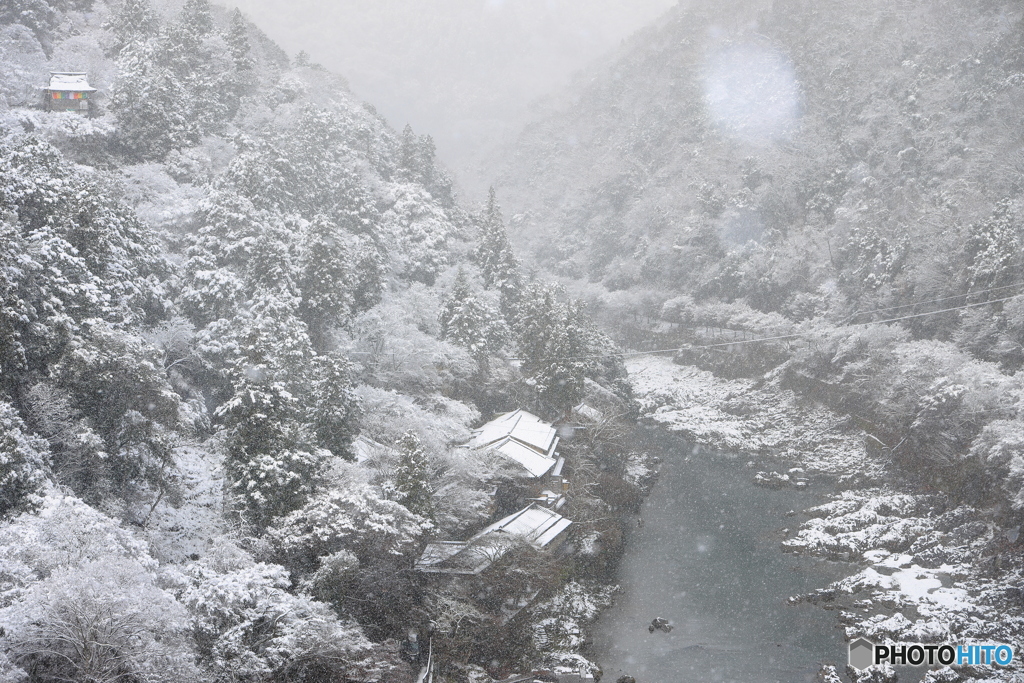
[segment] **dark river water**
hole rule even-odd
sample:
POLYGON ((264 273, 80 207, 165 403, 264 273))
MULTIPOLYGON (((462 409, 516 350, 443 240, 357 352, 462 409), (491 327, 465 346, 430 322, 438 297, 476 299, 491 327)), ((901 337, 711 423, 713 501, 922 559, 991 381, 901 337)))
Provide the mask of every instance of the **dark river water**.
POLYGON ((846 645, 833 613, 808 604, 789 606, 786 597, 815 590, 856 571, 853 566, 784 554, 778 549, 788 527, 796 527, 798 520, 785 514, 790 510, 801 510, 826 500, 821 492, 788 490, 772 491, 752 485, 753 471, 722 454, 692 451, 679 439, 655 436, 655 448, 662 453, 661 476, 642 509, 643 526, 633 528, 620 569, 620 591, 615 605, 604 613, 595 628, 593 657, 603 667, 605 683, 613 683, 625 672, 635 677, 638 683, 736 682, 743 683, 794 683, 813 680, 822 662, 846 666, 846 645), (652 619, 661 615, 675 626, 670 633, 647 631, 652 619))

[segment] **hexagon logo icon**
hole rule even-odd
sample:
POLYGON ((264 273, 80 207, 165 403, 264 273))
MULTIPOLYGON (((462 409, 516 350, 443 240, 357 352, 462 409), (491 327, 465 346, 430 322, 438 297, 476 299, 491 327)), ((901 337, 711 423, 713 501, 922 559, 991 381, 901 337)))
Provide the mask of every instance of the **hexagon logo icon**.
POLYGON ((862 637, 849 643, 849 665, 855 669, 862 670, 872 665, 873 661, 874 644, 866 639, 862 637))

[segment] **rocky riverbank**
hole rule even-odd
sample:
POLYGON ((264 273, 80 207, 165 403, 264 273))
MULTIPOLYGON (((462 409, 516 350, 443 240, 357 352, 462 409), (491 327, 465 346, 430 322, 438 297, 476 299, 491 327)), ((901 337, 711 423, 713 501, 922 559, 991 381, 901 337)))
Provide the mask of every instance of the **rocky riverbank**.
MULTIPOLYGON (((776 378, 726 380, 694 367, 676 365, 666 358, 641 357, 627 363, 643 420, 683 435, 697 445, 733 452, 745 460, 750 476, 763 486, 776 487, 796 484, 830 488, 832 501, 793 513, 795 523, 781 544, 782 551, 849 563, 850 576, 811 593, 791 597, 791 603, 810 602, 834 611, 848 638, 864 635, 876 642, 1004 642, 1018 647, 1024 628, 1024 574, 1017 529, 1000 529, 993 520, 994 511, 953 505, 945 495, 914 490, 910 485, 892 482, 884 462, 867 452, 863 434, 853 421, 779 387, 776 378)), ((950 683, 965 681, 1020 681, 1024 670, 1016 662, 1008 668, 978 666, 948 667, 926 673, 924 681, 950 683)), ((854 682, 920 679, 920 669, 846 671, 854 682)), ((832 668, 824 668, 820 679, 831 683, 843 680, 832 668)))

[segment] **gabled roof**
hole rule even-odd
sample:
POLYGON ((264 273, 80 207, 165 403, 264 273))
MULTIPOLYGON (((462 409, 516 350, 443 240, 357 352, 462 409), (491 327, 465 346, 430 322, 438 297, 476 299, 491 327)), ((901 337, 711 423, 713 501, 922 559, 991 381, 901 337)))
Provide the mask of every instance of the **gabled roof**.
POLYGON ((361 434, 353 440, 351 450, 355 458, 357 463, 366 463, 367 461, 378 460, 382 458, 396 453, 395 449, 373 440, 361 434))
POLYGON ((551 510, 540 506, 535 503, 487 527, 472 538, 470 542, 492 535, 501 535, 521 538, 538 549, 544 548, 571 524, 570 520, 551 510))
POLYGON ((526 411, 518 410, 500 415, 473 432, 469 447, 477 449, 489 449, 499 453, 519 464, 533 477, 543 476, 553 467, 556 461, 554 454, 558 441, 556 430, 553 425, 526 411))
POLYGON ((551 510, 532 504, 527 507, 489 526, 465 542, 444 541, 428 544, 415 566, 417 570, 427 573, 462 574, 479 574, 505 554, 519 540, 523 540, 539 550, 544 549, 556 539, 571 525, 571 521, 551 510))
POLYGON ((89 85, 86 72, 50 72, 50 81, 47 90, 57 91, 94 92, 97 90, 89 85))

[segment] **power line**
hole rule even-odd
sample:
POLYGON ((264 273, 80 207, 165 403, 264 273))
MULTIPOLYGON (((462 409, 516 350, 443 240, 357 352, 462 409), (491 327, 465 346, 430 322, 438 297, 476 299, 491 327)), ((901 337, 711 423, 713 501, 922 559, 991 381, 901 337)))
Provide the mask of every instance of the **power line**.
POLYGON ((847 321, 861 315, 866 315, 899 309, 914 306, 940 302, 974 295, 978 295, 1010 288, 1024 286, 1024 281, 962 294, 948 296, 937 299, 913 302, 905 304, 865 311, 856 311, 847 318, 847 321))
MULTIPOLYGON (((629 352, 614 352, 595 355, 542 358, 535 362, 542 362, 585 360, 593 360, 616 357, 623 358, 698 349, 707 349, 770 341, 777 341, 812 336, 818 332, 803 332, 783 335, 702 345, 688 345, 683 347, 629 352)), ((984 306, 1008 301, 1022 297, 1024 293, 1019 293, 1012 296, 927 312, 897 317, 883 320, 849 324, 844 327, 852 327, 887 324, 923 317, 984 306)), ((507 361, 524 361, 529 359, 519 358, 508 358, 507 361)))

